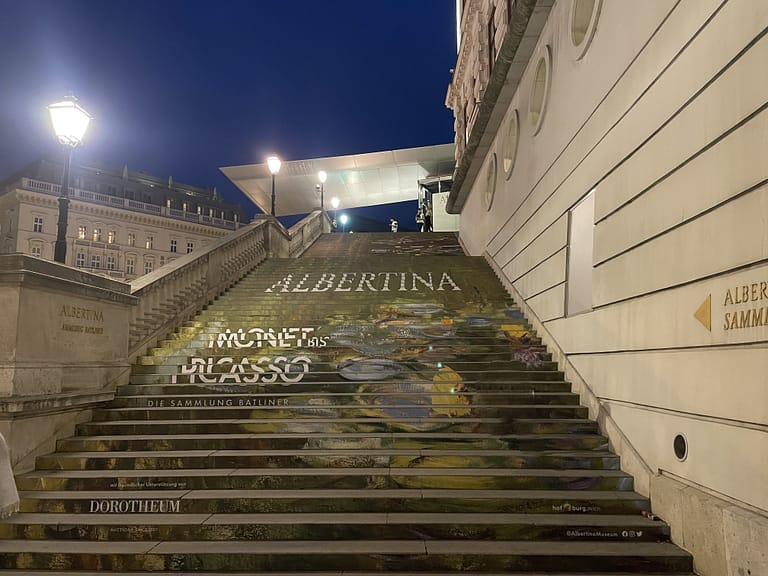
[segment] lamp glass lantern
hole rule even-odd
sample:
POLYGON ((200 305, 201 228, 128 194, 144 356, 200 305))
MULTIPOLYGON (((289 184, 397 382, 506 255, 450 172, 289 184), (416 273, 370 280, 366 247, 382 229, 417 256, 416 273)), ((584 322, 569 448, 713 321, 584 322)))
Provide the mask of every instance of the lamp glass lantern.
POLYGON ((48 109, 55 134, 60 143, 73 147, 75 147, 81 143, 92 117, 80 106, 74 98, 70 98, 50 105, 48 109))
POLYGON ((280 170, 282 164, 280 159, 276 156, 271 156, 267 158, 267 162, 268 168, 270 172, 273 176, 278 174, 280 170))

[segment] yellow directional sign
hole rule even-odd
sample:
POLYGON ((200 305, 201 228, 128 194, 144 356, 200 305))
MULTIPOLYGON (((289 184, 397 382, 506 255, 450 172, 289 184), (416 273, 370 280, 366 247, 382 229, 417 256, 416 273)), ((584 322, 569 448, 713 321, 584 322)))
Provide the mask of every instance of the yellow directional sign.
POLYGON ((699 307, 694 314, 694 317, 706 328, 711 332, 711 293, 699 307))

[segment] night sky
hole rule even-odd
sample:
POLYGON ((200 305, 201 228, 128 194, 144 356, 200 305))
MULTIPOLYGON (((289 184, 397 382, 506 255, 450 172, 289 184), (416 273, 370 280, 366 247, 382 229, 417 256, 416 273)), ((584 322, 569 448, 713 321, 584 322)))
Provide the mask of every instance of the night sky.
POLYGON ((94 117, 82 147, 76 151, 75 162, 98 162, 149 174, 202 187, 217 187, 226 200, 241 203, 250 215, 256 210, 217 169, 222 166, 263 162, 271 152, 286 160, 352 154, 453 142, 453 119, 444 102, 451 69, 455 64, 455 0, 228 0, 203 2, 195 0, 0 0, 0 180, 43 155, 59 153, 47 116, 46 106, 72 92, 94 117))

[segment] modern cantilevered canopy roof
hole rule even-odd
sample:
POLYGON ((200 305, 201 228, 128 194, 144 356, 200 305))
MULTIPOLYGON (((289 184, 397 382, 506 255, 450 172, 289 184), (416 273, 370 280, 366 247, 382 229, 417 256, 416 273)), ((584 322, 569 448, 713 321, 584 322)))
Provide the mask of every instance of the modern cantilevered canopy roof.
MULTIPOLYGON (((454 144, 432 146, 332 157, 284 161, 276 178, 276 216, 307 213, 319 207, 320 199, 318 172, 322 170, 328 174, 324 186, 325 209, 330 210, 332 197, 339 197, 339 209, 386 204, 417 199, 419 195, 419 181, 436 177, 451 176, 455 167, 454 144)), ((223 167, 219 169, 266 214, 271 213, 271 193, 272 177, 265 160, 263 164, 223 167)))

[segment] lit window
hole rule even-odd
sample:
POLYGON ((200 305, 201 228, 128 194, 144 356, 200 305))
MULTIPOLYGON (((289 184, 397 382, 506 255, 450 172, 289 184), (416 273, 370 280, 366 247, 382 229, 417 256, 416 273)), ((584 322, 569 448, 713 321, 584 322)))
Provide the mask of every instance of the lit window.
POLYGON ((126 258, 126 274, 130 274, 131 275, 135 274, 135 258, 131 257, 127 257, 129 258, 126 258))
POLYGON ((170 209, 172 207, 171 204, 172 203, 171 199, 167 199, 166 202, 166 207, 170 209))
POLYGON ((175 240, 171 240, 170 245, 170 252, 175 253, 177 252, 177 241, 175 240))
POLYGON ((187 202, 183 202, 183 210, 184 212, 188 211, 188 204, 187 202))
POLYGON ((153 247, 153 237, 151 236, 147 236, 145 244, 145 248, 148 249, 152 249, 153 247))
POLYGON ((135 233, 128 233, 128 246, 132 247, 135 246, 136 241, 136 237, 135 233))
POLYGON ((92 236, 93 241, 96 242, 101 242, 102 240, 102 229, 100 228, 94 228, 92 236))
POLYGON ((153 270, 153 261, 149 260, 146 260, 144 264, 144 274, 148 274, 152 272, 153 270))
POLYGON ((192 252, 194 247, 193 242, 188 242, 187 245, 187 253, 191 253, 192 252))
POLYGON ((85 265, 85 254, 83 253, 77 253, 76 256, 76 266, 79 267, 84 267, 85 265))
POLYGON ((42 233, 43 231, 43 218, 41 217, 34 217, 33 230, 34 232, 38 233, 42 233))
POLYGON ((110 254, 107 258, 106 262, 106 266, 108 270, 115 270, 116 266, 115 256, 111 255, 110 254))
POLYGON ((197 214, 202 214, 202 208, 201 206, 197 206, 197 214))
POLYGON ((87 231, 85 226, 79 226, 78 229, 78 239, 82 240, 86 239, 87 231))
POLYGON ((31 254, 36 257, 42 257, 42 247, 39 245, 33 245, 31 248, 31 254))
POLYGON ((113 230, 108 232, 108 243, 110 244, 114 244, 116 241, 116 232, 113 230))

